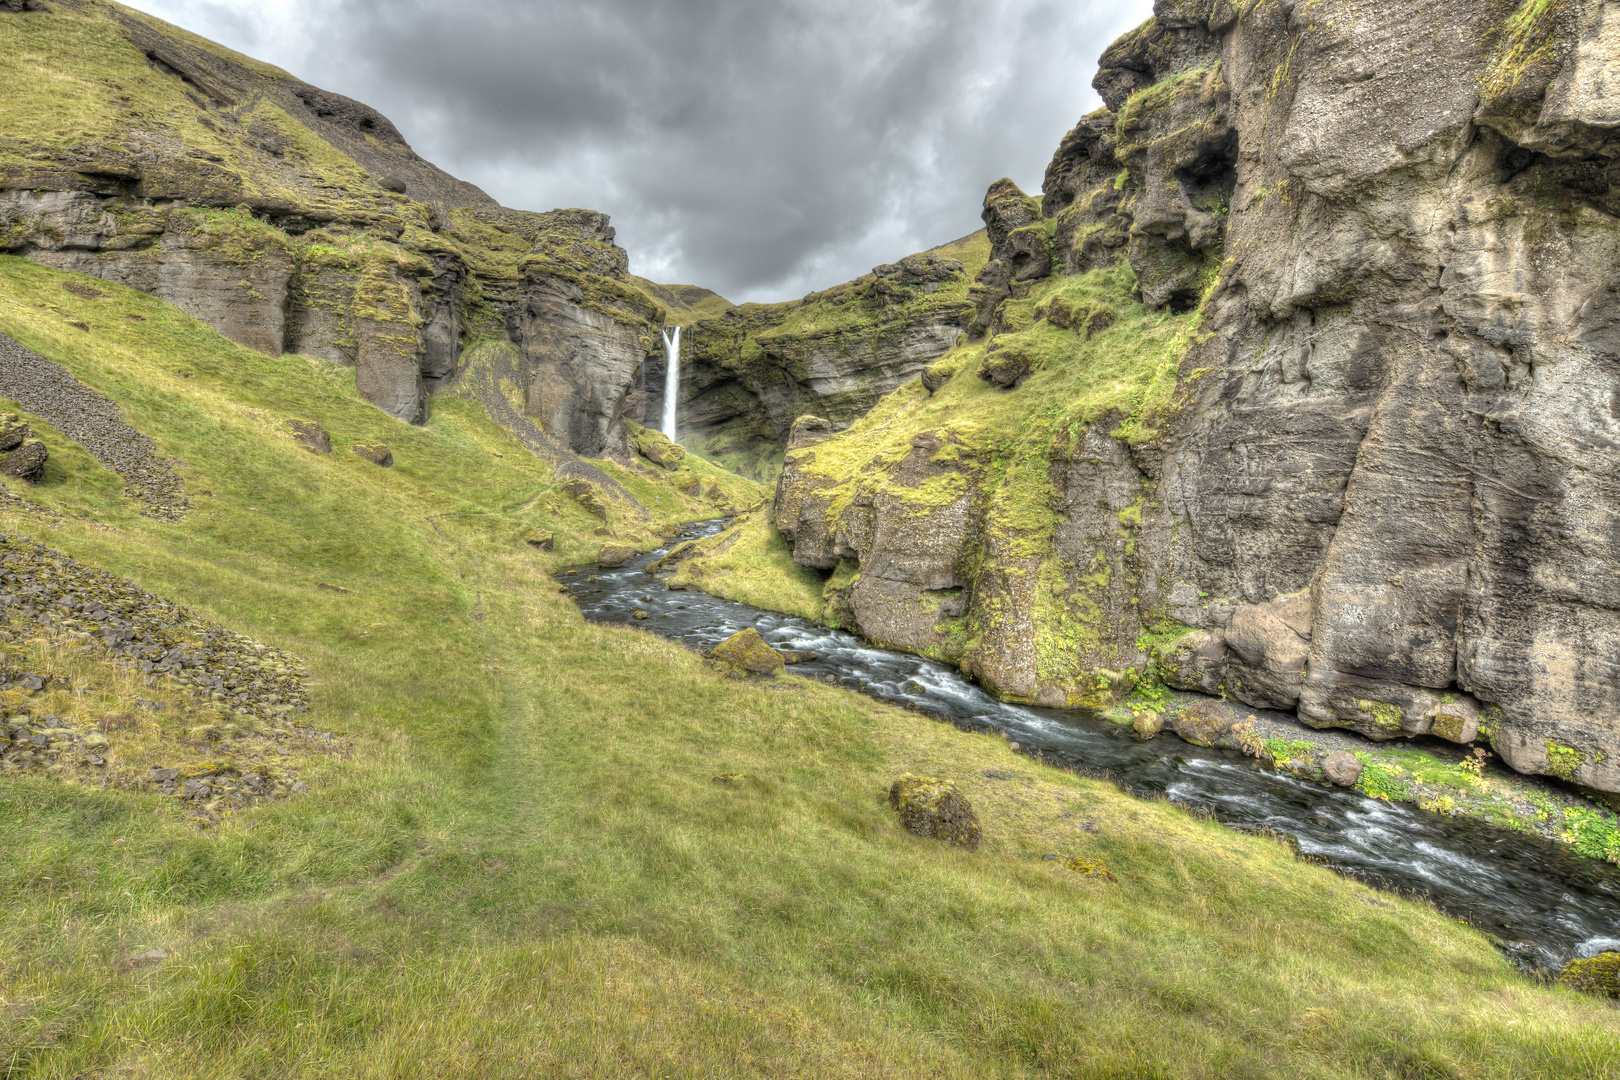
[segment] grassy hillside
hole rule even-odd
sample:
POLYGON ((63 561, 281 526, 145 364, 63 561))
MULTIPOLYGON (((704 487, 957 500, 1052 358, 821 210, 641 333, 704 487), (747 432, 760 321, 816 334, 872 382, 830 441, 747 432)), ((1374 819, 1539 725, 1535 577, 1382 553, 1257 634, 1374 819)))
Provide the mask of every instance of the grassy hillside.
MULTIPOLYGON (((55 464, 43 485, 13 490, 60 515, 0 505, 0 530, 35 537, 302 659, 310 674, 311 725, 341 732, 353 749, 308 762, 309 793, 242 811, 200 830, 175 800, 30 774, 1 777, 0 1057, 9 1076, 1026 1076, 1595 1077, 1620 1069, 1612 1009, 1516 975, 1481 935, 1422 905, 1391 898, 1296 861, 1290 849, 1017 757, 1003 745, 806 680, 735 681, 679 647, 637 630, 583 624, 548 575, 594 550, 602 524, 556 493, 554 476, 467 402, 446 399, 421 429, 393 422, 357 399, 346 369, 244 350, 148 297, 98 283, 99 300, 64 292, 69 277, 0 258, 0 328, 122 403, 128 419, 178 462, 195 509, 177 524, 140 517, 111 474, 47 430, 55 464), (972 855, 904 834, 884 800, 891 779, 906 770, 955 778, 984 822, 985 845, 972 855), (291 443, 285 419, 316 420, 333 433, 334 453, 317 457, 291 443), (381 470, 349 452, 357 441, 388 443, 398 464, 381 470), (1118 882, 1080 876, 1046 853, 1105 862, 1118 882), (536 529, 556 533, 555 555, 524 543, 536 529)), ((115 694, 174 697, 172 686, 78 672, 102 691, 66 708, 103 709, 115 694)), ((607 529, 640 539, 695 508, 670 489, 663 520, 610 519, 607 529)), ((56 653, 42 659, 90 666, 95 658, 56 653)))

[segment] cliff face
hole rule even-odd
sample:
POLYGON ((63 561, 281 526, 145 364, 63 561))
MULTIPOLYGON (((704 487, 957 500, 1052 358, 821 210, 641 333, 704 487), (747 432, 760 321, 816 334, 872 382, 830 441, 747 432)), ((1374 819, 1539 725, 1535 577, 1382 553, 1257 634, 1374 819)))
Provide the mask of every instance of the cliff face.
POLYGON ((418 157, 380 113, 121 6, 94 0, 53 0, 0 8, 0 101, 6 137, 0 139, 0 250, 156 294, 238 342, 271 355, 294 351, 353 366, 361 395, 399 420, 422 421, 430 392, 455 378, 463 345, 491 339, 515 342, 527 411, 559 450, 595 456, 626 453, 622 408, 663 313, 633 282, 606 216, 576 209, 540 214, 512 211, 418 157))
MULTIPOLYGON (((842 427, 866 413, 880 398, 912 379, 953 346, 974 315, 969 282, 989 257, 985 235, 976 233, 955 243, 874 268, 873 273, 797 301, 734 306, 719 316, 693 320, 684 331, 680 415, 683 438, 743 471, 775 470, 795 419, 813 414, 842 427)), ((663 362, 660 356, 645 368, 643 423, 657 424, 663 402, 663 362)))
POLYGON ((1108 108, 1081 121, 1052 159, 1040 204, 1002 183, 985 200, 994 257, 977 281, 976 336, 841 437, 801 422, 774 509, 799 562, 832 570, 827 611, 876 638, 959 661, 1004 695, 1053 703, 1103 701, 1152 676, 1380 738, 1425 733, 1464 742, 1485 736, 1514 768, 1620 792, 1620 540, 1613 460, 1620 434, 1620 198, 1614 79, 1620 77, 1620 19, 1613 5, 1581 0, 1461 0, 1388 3, 1160 0, 1154 19, 1108 49, 1095 82, 1108 108), (1119 327, 1131 319, 1161 342, 1121 361, 1119 327))

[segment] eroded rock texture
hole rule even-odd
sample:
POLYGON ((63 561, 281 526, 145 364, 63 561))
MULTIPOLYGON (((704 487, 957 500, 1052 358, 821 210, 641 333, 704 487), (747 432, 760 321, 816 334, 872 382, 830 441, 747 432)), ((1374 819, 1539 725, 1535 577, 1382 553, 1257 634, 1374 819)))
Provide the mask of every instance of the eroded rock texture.
POLYGON ((389 120, 363 104, 314 87, 112 7, 83 3, 52 10, 16 6, 20 48, 69 28, 106 44, 97 56, 53 58, 53 74, 96 87, 105 130, 87 130, 66 146, 50 125, 0 136, 0 251, 155 294, 244 346, 272 355, 295 351, 353 367, 359 394, 385 412, 409 423, 425 420, 429 394, 456 379, 464 345, 503 337, 522 347, 525 409, 562 450, 595 456, 628 454, 620 408, 653 341, 659 307, 634 287, 606 216, 585 210, 515 212, 418 157, 389 120))
MULTIPOLYGON (((1485 735, 1514 768, 1620 792, 1620 486, 1614 478, 1620 428, 1620 95, 1620 6, 1589 0, 1547 3, 1488 0, 1228 4, 1226 0, 1159 0, 1156 19, 1109 48, 1095 82, 1108 108, 1081 121, 1051 162, 1037 219, 1016 190, 992 189, 985 208, 996 250, 978 285, 974 333, 993 339, 1024 282, 1130 261, 1143 304, 1199 314, 1168 406, 1104 419, 1053 447, 1044 491, 1057 518, 1048 535, 995 529, 989 474, 965 460, 960 501, 891 509, 877 498, 858 516, 828 496, 805 447, 783 476, 775 512, 801 563, 844 566, 850 617, 862 629, 890 628, 898 604, 912 624, 878 635, 959 660, 1004 695, 1054 702, 1115 694, 1155 659, 1169 681, 1383 738, 1426 732, 1463 742, 1485 735), (1085 603, 1094 634, 1082 640, 1042 639, 1058 610, 1085 603), (924 601, 941 588, 961 589, 967 618, 954 624, 924 601), (1083 655, 1076 675, 1048 676, 1042 648, 1083 655)), ((883 467, 896 484, 924 464, 910 459, 883 467)))

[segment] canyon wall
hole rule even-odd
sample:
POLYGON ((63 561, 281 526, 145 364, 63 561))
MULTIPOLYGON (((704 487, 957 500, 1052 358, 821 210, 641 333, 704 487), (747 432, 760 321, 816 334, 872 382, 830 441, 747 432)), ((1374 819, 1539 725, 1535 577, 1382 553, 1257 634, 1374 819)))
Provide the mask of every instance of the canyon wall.
POLYGON ((465 345, 507 339, 520 349, 516 372, 528 414, 559 452, 599 456, 627 453, 622 407, 664 314, 631 280, 607 216, 586 210, 515 212, 417 156, 389 120, 367 106, 327 92, 124 7, 93 0, 55 0, 0 9, 0 28, 17 67, 38 77, 13 79, 7 95, 21 98, 15 127, 0 138, 0 251, 159 295, 242 345, 273 355, 293 351, 352 367, 361 396, 402 421, 422 422, 431 391, 454 381, 465 345), (85 125, 63 130, 52 117, 72 113, 85 125))
POLYGON ((876 639, 958 662, 1004 696, 1053 704, 1099 704, 1152 677, 1381 738, 1425 734, 1466 742, 1485 737, 1513 768, 1620 792, 1620 491, 1614 467, 1620 434, 1620 141, 1620 6, 1589 0, 1442 0, 1430 2, 1159 0, 1153 19, 1106 50, 1095 83, 1106 104, 1062 140, 1037 201, 1003 181, 985 199, 992 258, 976 282, 972 337, 842 435, 807 419, 796 427, 773 513, 800 563, 828 571, 827 615, 876 639))

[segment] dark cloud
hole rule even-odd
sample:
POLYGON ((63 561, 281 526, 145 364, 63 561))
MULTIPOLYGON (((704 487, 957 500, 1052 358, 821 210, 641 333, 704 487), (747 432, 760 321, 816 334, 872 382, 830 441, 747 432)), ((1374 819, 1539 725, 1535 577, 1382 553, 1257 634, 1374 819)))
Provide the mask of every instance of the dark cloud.
POLYGON ((1074 120, 1099 104, 1089 85, 1098 54, 1114 37, 1151 14, 1150 0, 1121 4, 1087 0, 481 0, 274 0, 251 7, 198 0, 143 0, 137 6, 375 106, 391 118, 421 154, 514 207, 588 206, 611 214, 637 274, 713 287, 735 300, 782 298, 849 279, 871 266, 972 232, 985 187, 1005 174, 1035 191, 1051 153, 1074 120))

